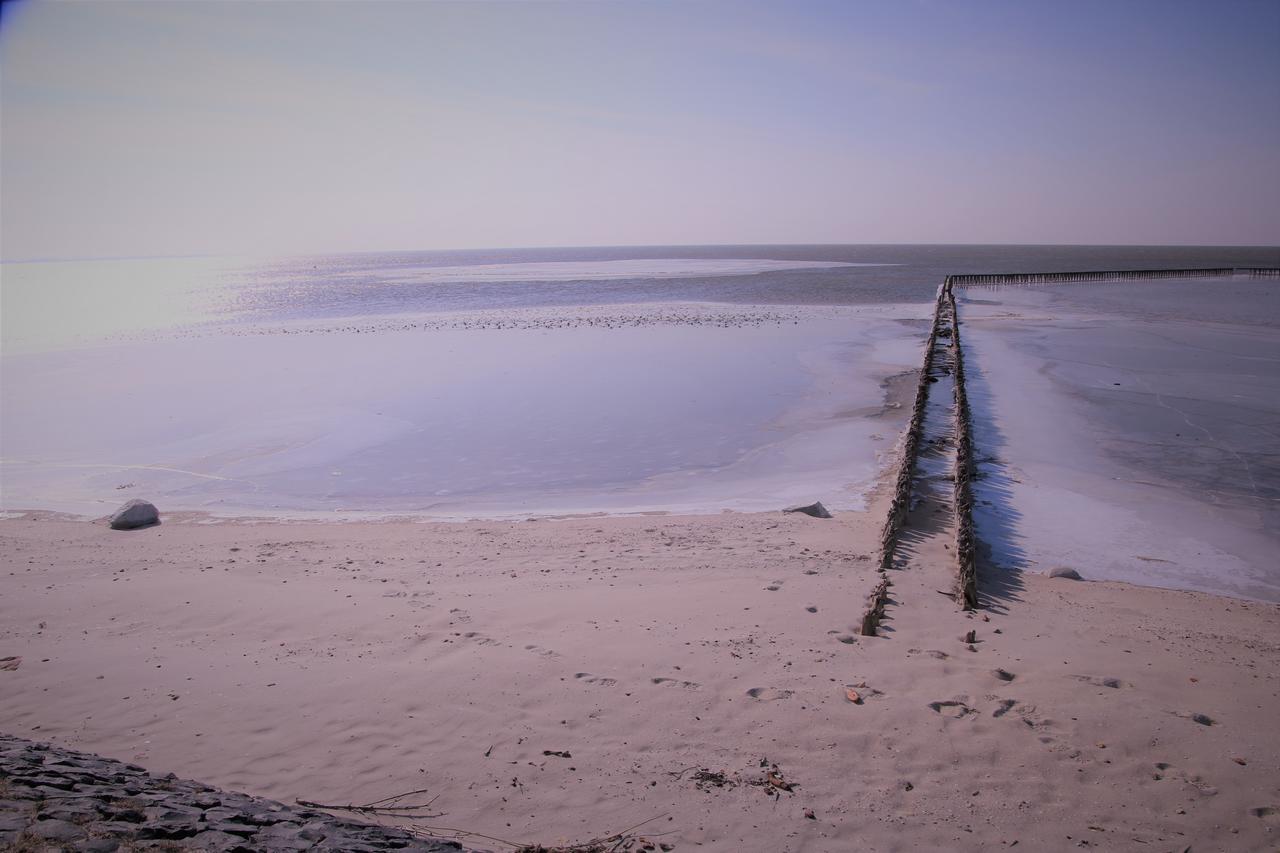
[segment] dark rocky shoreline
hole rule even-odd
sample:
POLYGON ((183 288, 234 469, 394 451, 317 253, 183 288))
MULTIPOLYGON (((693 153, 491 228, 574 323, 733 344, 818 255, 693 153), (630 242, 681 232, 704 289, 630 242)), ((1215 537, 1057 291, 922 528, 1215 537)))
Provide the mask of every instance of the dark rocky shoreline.
POLYGON ((156 776, 138 766, 0 734, 0 849, 23 851, 71 851, 82 853, 155 850, 248 851, 348 851, 358 853, 395 850, 410 853, 454 853, 463 849, 457 842, 419 837, 400 829, 345 820, 323 812, 292 807, 271 800, 218 789, 172 775, 156 776))

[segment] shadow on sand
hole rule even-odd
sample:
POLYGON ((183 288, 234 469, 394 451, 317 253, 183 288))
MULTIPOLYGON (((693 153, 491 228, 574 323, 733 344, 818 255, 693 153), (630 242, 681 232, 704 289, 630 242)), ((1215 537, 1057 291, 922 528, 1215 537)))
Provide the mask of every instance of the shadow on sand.
POLYGON ((972 483, 974 502, 974 525, 978 546, 978 591, 982 607, 997 613, 1005 611, 1010 604, 1022 601, 1023 573, 1030 564, 1022 544, 1025 538, 1019 532, 1022 517, 1013 499, 1014 476, 1001 456, 1007 442, 996 421, 993 390, 971 343, 966 349, 965 374, 977 471, 972 483))

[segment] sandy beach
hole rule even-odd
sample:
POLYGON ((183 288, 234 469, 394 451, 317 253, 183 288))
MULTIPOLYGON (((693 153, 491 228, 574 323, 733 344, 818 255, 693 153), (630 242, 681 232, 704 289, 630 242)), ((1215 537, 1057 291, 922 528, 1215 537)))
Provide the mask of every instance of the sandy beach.
MULTIPOLYGON (((895 570, 891 606, 879 638, 856 637, 859 609, 872 584, 878 508, 825 520, 784 513, 625 517, 466 523, 268 523, 176 516, 157 527, 127 533, 39 512, 0 522, 6 579, 0 599, 0 657, 17 658, 1 673, 0 718, 8 731, 283 800, 363 802, 411 789, 430 788, 442 826, 518 842, 582 840, 653 819, 644 829, 677 849, 750 850, 1068 849, 1261 850, 1273 847, 1280 827, 1280 739, 1273 724, 1280 690, 1280 609, 1275 605, 1109 583, 1080 583, 1026 573, 986 590, 986 610, 966 615, 944 596, 952 572, 943 538, 923 539, 911 558, 935 570, 895 570)), ((471 837, 467 846, 499 850, 503 845, 471 837)))

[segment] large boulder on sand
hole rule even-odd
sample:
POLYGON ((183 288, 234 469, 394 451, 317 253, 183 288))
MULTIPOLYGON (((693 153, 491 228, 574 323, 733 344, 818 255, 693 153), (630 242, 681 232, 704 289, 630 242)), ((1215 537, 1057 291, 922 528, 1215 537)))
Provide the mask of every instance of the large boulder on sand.
POLYGON ((121 506, 109 519, 111 529, 122 530, 133 529, 158 524, 160 520, 157 508, 152 503, 139 499, 133 499, 121 506))
POLYGON ((829 519, 833 517, 820 501, 809 505, 790 507, 783 511, 790 513, 796 512, 803 513, 818 518, 829 519))
POLYGON ((1069 567, 1059 566, 1051 569, 1048 574, 1052 578, 1060 578, 1072 580, 1083 580, 1082 576, 1074 569, 1069 567))

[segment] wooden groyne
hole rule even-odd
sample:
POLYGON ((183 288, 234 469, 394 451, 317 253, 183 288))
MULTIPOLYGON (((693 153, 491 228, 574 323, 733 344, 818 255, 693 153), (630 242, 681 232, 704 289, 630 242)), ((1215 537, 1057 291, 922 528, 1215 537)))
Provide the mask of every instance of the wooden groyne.
POLYGON ((973 515, 973 480, 977 474, 971 412, 967 394, 962 336, 955 289, 963 287, 1242 276, 1257 278, 1280 278, 1280 268, 1214 268, 971 274, 948 275, 938 291, 934 314, 924 354, 911 415, 902 439, 891 501, 881 533, 878 570, 880 577, 868 598, 861 623, 861 634, 873 637, 884 612, 891 583, 886 572, 893 567, 900 536, 911 509, 915 471, 924 436, 930 385, 937 381, 935 374, 935 350, 941 340, 949 350, 942 349, 937 370, 944 374, 951 370, 953 382, 950 443, 954 448, 952 509, 954 514, 955 599, 966 611, 979 607, 976 536, 973 515))
POLYGON ((1027 273, 954 274, 946 277, 945 288, 960 287, 1009 285, 1032 285, 1036 284, 1194 278, 1213 278, 1238 276, 1256 278, 1280 278, 1280 268, 1270 267, 1225 267, 1217 268, 1162 269, 1097 271, 1070 271, 1027 273))
MULTIPOLYGON (((1028 285, 1053 283, 1120 281, 1181 278, 1211 278, 1232 276, 1237 272, 1236 268, 1195 268, 1191 269, 1166 269, 1099 271, 1078 271, 1023 273, 957 274, 947 276, 944 288, 998 285, 1028 285)), ((1241 273, 1253 273, 1242 269, 1241 273)))
POLYGON ((957 562, 957 600, 966 611, 976 609, 978 605, 977 584, 976 547, 973 518, 973 500, 971 482, 976 470, 974 459, 970 411, 965 382, 964 361, 958 313, 954 292, 950 286, 944 284, 944 292, 951 325, 951 343, 953 359, 954 419, 954 440, 955 446, 953 503, 955 531, 955 551, 957 562))
POLYGON ((898 468, 893 494, 882 530, 879 567, 884 571, 891 567, 899 533, 910 510, 913 474, 921 440, 928 397, 934 347, 942 324, 940 314, 944 301, 944 288, 939 288, 933 319, 918 380, 912 411, 904 436, 898 462, 898 468))
POLYGON ((873 637, 884 611, 890 583, 885 572, 892 566, 900 532, 910 511, 914 470, 919 453, 928 398, 933 353, 941 325, 940 313, 944 302, 945 287, 940 287, 937 294, 934 314, 918 379, 912 410, 903 438, 898 458, 893 492, 881 533, 878 569, 882 576, 868 599, 860 625, 860 634, 873 637))

